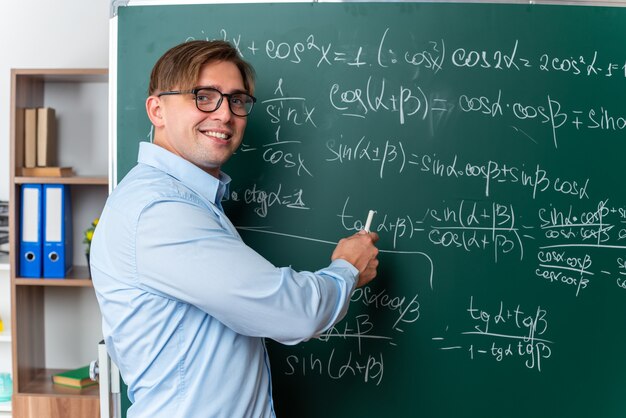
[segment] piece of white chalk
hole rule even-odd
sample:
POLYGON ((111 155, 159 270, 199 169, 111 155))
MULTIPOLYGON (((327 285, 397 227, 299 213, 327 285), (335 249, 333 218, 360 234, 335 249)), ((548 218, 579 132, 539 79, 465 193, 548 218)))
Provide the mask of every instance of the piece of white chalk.
POLYGON ((370 230, 373 218, 375 211, 371 210, 369 210, 366 222, 364 228, 364 229, 368 234, 370 231, 370 230))

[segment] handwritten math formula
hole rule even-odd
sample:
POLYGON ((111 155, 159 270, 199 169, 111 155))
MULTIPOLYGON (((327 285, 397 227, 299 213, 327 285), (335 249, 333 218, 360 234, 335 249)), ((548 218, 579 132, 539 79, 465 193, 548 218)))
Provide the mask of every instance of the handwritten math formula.
POLYGON ((232 183, 228 199, 251 214, 254 226, 240 225, 242 230, 328 245, 337 241, 311 226, 322 218, 343 236, 363 230, 367 208, 377 211, 371 230, 379 234, 381 253, 400 263, 415 262, 426 267, 418 274, 384 279, 417 282, 424 287, 407 289, 356 289, 350 306, 357 311, 315 338, 322 350, 300 350, 282 357, 277 368, 286 376, 322 376, 331 380, 354 379, 374 387, 384 384, 396 352, 402 352, 406 334, 417 337, 424 322, 441 324, 424 336, 432 350, 460 361, 485 362, 542 373, 564 353, 562 336, 558 331, 562 300, 567 304, 585 303, 603 293, 626 299, 626 200, 606 185, 615 184, 618 159, 613 150, 626 132, 626 107, 619 98, 626 78, 626 54, 588 46, 563 50, 536 47, 521 37, 508 36, 487 45, 445 37, 420 37, 395 26, 375 26, 368 41, 312 31, 285 39, 265 34, 255 37, 226 28, 215 31, 202 29, 186 39, 222 39, 232 42, 243 57, 264 68, 254 115, 250 119, 255 131, 247 134, 235 157, 258 166, 262 175, 251 183, 232 183), (485 294, 471 289, 462 305, 436 307, 461 318, 459 324, 445 321, 440 311, 427 310, 426 298, 436 300, 449 283, 478 275, 474 269, 498 285, 484 284, 485 294), (511 282, 535 290, 537 297, 498 295, 497 288, 511 282), (461 260, 473 260, 458 278, 451 275, 449 265, 461 260), (292 217, 308 228, 280 228, 284 221, 292 217), (598 158, 610 160, 605 171, 598 158), (495 273, 508 265, 508 274, 495 273))
MULTIPOLYGON (((498 362, 510 360, 516 360, 522 362, 526 368, 541 371, 542 363, 552 356, 552 341, 546 339, 549 327, 548 312, 539 306, 531 312, 525 312, 520 305, 510 306, 505 305, 502 301, 493 309, 486 308, 475 302, 473 295, 466 310, 474 327, 467 330, 461 331, 455 338, 461 337, 466 342, 462 345, 446 345, 448 337, 433 337, 433 341, 440 343, 440 350, 466 350, 471 360, 481 356, 491 358, 498 362)), ((451 330, 447 329, 444 334, 448 334, 451 330)))

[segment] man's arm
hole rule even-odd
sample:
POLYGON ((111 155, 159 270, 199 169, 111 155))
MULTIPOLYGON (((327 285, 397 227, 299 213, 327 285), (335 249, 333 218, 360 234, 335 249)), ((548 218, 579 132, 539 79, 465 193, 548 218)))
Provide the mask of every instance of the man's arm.
POLYGON ((136 233, 137 285, 144 290, 193 305, 219 320, 238 333, 251 336, 268 337, 287 344, 294 344, 320 333, 335 323, 345 314, 353 290, 357 282, 357 275, 362 274, 361 285, 367 282, 375 276, 375 249, 373 245, 375 235, 354 236, 343 240, 336 248, 333 260, 342 259, 351 264, 334 262, 329 266, 316 272, 297 272, 289 268, 277 268, 242 242, 240 238, 224 227, 216 216, 207 209, 184 201, 164 201, 153 204, 142 212, 136 233))

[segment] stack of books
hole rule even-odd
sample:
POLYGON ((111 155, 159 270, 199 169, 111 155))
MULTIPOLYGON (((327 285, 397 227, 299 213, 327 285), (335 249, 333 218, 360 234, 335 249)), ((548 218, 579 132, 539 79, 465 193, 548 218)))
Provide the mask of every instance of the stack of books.
POLYGON ((57 132, 56 113, 54 108, 46 107, 40 108, 17 108, 16 134, 16 140, 23 143, 23 162, 21 170, 17 175, 26 176, 47 176, 60 177, 73 175, 71 167, 61 167, 57 166, 57 132))

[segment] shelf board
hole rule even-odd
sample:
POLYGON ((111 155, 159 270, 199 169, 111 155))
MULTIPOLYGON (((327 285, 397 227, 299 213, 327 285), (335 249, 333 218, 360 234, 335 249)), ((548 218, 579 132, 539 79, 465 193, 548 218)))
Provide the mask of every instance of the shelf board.
POLYGON ((57 184, 80 185, 97 185, 108 186, 108 176, 80 176, 58 177, 21 177, 21 176, 14 179, 16 184, 57 184))
POLYGON ((57 397, 76 397, 99 398, 99 386, 98 384, 81 389, 77 389, 55 384, 52 381, 52 375, 60 372, 67 371, 64 369, 43 369, 33 380, 23 387, 19 389, 19 394, 24 395, 43 395, 57 397))
POLYGON ((19 78, 24 77, 30 79, 39 79, 46 82, 62 82, 66 83, 71 82, 77 83, 94 82, 108 82, 108 69, 102 68, 78 68, 74 69, 13 69, 12 72, 19 78))
POLYGON ((87 266, 73 266, 66 278, 59 279, 43 278, 23 278, 17 277, 15 280, 15 285, 22 286, 56 286, 79 287, 93 287, 93 283, 89 276, 89 271, 87 266))

